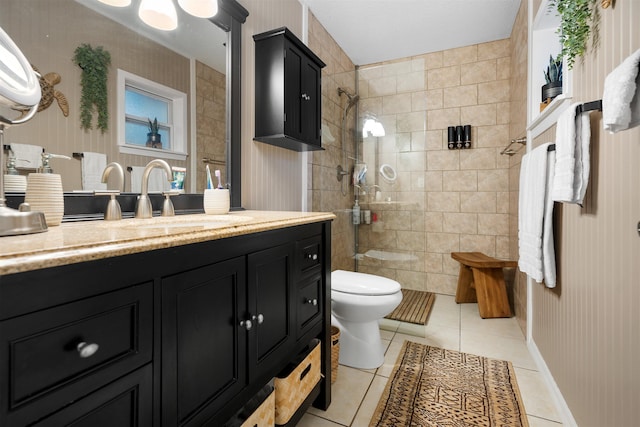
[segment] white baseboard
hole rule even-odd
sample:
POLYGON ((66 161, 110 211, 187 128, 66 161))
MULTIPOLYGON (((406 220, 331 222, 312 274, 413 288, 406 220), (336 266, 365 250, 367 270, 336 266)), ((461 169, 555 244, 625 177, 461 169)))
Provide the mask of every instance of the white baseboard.
POLYGON ((555 402, 557 409, 562 420, 563 426, 572 427, 577 427, 577 424, 568 406, 549 369, 533 339, 529 339, 527 343, 528 349, 536 364, 540 373, 541 373, 547 386, 551 393, 553 401, 555 402))

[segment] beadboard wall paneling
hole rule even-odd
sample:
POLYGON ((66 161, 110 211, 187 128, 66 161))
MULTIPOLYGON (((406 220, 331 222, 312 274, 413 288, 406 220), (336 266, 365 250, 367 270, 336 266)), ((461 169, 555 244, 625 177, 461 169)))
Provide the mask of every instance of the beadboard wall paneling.
MULTIPOLYGON (((638 424, 638 396, 640 392, 640 372, 636 360, 640 350, 638 327, 640 323, 640 238, 636 230, 640 215, 640 127, 612 135, 603 131, 601 113, 591 112, 591 170, 590 183, 584 207, 565 204, 555 206, 560 226, 555 230, 559 285, 552 291, 538 284, 533 285, 533 338, 579 426, 629 426, 638 424)), ((584 102, 602 98, 605 77, 629 55, 640 48, 640 1, 617 1, 614 8, 601 10, 600 45, 595 53, 588 53, 583 63, 577 60, 574 69, 574 99, 584 102)), ((536 145, 553 138, 551 130, 536 139, 536 145)))
POLYGON ((267 1, 259 0, 241 0, 240 3, 249 11, 249 15, 242 28, 242 176, 242 206, 249 209, 298 211, 302 209, 303 186, 303 154, 262 143, 253 140, 255 128, 254 98, 255 92, 255 51, 253 35, 285 26, 302 40, 302 5, 296 0, 267 1))
MULTIPOLYGON (((64 117, 56 102, 47 109, 40 112, 27 124, 8 128, 5 133, 5 145, 14 142, 44 146, 48 152, 71 156, 73 152, 97 152, 107 154, 107 162, 116 161, 123 166, 144 166, 151 158, 119 153, 117 144, 116 113, 116 75, 119 68, 189 94, 190 67, 189 60, 104 17, 74 1, 66 1, 63 8, 58 1, 40 1, 3 0, 0 16, 0 25, 21 49, 32 64, 43 73, 56 72, 61 75, 61 82, 54 87, 65 95, 69 103, 69 117, 64 117), (108 130, 104 133, 95 129, 98 116, 94 115, 93 130, 83 131, 80 127, 79 107, 81 92, 80 80, 81 69, 72 62, 75 48, 83 43, 90 43, 93 47, 102 46, 112 55, 108 77, 109 117, 108 130)), ((64 191, 81 190, 81 162, 75 159, 69 160, 52 159, 52 166, 55 173, 61 174, 64 191)), ((125 171, 125 190, 130 190, 130 175, 125 171)), ((170 164, 176 166, 187 166, 185 162, 171 160, 170 164)))

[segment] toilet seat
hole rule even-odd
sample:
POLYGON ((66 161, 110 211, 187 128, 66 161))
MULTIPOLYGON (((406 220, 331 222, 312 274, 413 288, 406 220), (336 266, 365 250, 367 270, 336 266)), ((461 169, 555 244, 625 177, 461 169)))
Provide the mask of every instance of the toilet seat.
POLYGON ((332 281, 331 286, 333 291, 349 294, 374 296, 395 294, 401 290, 400 284, 394 280, 379 276, 370 274, 340 270, 332 271, 331 278, 332 281))

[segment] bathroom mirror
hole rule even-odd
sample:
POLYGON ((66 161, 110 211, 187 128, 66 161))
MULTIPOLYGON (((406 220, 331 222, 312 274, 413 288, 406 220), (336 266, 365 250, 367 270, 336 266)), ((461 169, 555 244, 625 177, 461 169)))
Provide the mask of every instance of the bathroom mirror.
MULTIPOLYGON (((123 166, 143 166, 154 157, 119 153, 117 146, 115 119, 110 119, 108 131, 103 133, 95 129, 83 132, 79 126, 79 114, 80 70, 72 61, 74 50, 83 43, 108 46, 112 59, 110 68, 108 93, 110 116, 115 115, 116 95, 115 83, 118 68, 122 69, 191 94, 193 89, 190 76, 195 74, 190 64, 192 59, 218 71, 224 80, 222 109, 223 123, 207 131, 214 134, 221 126, 225 131, 224 150, 220 156, 199 155, 200 151, 191 141, 195 141, 202 125, 207 126, 207 120, 198 120, 198 129, 191 125, 188 140, 191 147, 187 160, 168 161, 170 164, 204 171, 203 156, 218 161, 222 160, 226 169, 226 182, 231 186, 231 208, 241 207, 240 161, 240 64, 241 26, 249 13, 235 0, 219 0, 219 13, 209 20, 200 18, 200 25, 206 25, 220 34, 198 30, 185 32, 190 37, 180 48, 177 32, 165 32, 164 39, 153 36, 154 30, 141 22, 137 15, 139 0, 133 0, 130 6, 123 8, 112 7, 95 0, 3 0, 0 24, 22 49, 29 60, 43 74, 58 73, 62 80, 53 84, 55 97, 48 109, 38 113, 30 125, 8 136, 5 145, 13 142, 43 146, 50 152, 69 156, 74 152, 88 151, 106 153, 109 161, 117 161, 123 166), (163 70, 174 65, 172 54, 183 56, 180 60, 186 70, 163 76, 163 70), (57 106, 58 92, 69 99, 69 114, 66 118, 57 106), (129 27, 118 27, 113 25, 127 25, 124 16, 130 21, 129 27), (199 54, 193 47, 205 50, 199 54), (178 79, 182 73, 185 81, 178 79)), ((55 172, 62 174, 65 191, 80 190, 80 161, 57 161, 54 167, 55 172), (66 175, 75 177, 70 182, 66 175)), ((202 190, 204 180, 192 174, 187 191, 202 190)), ((203 101, 194 96, 195 102, 190 102, 189 124, 203 101)), ((181 13, 179 5, 174 1, 177 10, 181 13)), ((212 163, 212 169, 221 168, 212 163)))

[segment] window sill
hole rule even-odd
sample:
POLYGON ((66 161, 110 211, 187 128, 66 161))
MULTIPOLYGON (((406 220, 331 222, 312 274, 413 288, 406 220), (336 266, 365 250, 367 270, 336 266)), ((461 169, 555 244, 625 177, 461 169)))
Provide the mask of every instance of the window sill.
POLYGON ((119 151, 120 153, 137 155, 142 156, 165 159, 185 161, 188 155, 187 153, 167 150, 152 148, 138 146, 126 145, 119 145, 119 151))

